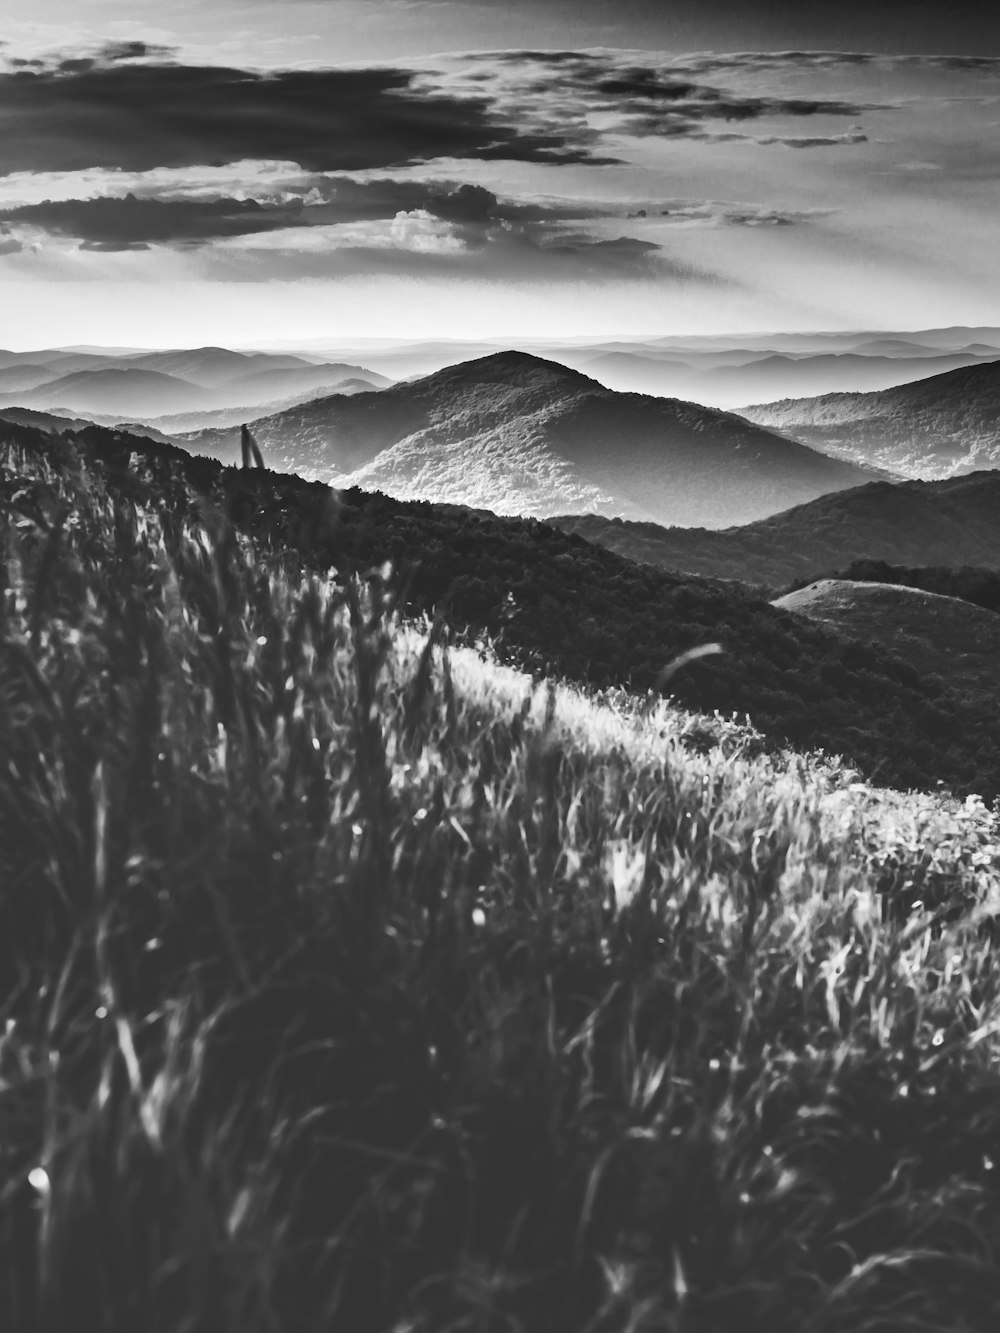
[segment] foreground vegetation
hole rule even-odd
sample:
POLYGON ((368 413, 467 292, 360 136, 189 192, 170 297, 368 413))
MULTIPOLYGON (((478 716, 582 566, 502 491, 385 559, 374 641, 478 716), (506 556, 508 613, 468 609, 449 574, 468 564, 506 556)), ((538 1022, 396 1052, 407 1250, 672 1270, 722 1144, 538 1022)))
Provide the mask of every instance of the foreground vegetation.
POLYGON ((991 945, 1000 899, 1000 827, 981 802, 876 790, 833 761, 768 750, 754 730, 648 698, 536 682, 472 646, 448 648, 443 626, 399 621, 390 569, 309 575, 290 552, 264 557, 218 513, 129 501, 96 471, 14 445, 6 451, 0 675, 0 1247, 0 1322, 18 1330, 112 1329, 465 1333, 523 1329, 571 1333, 995 1329, 1000 1313, 1000 974, 991 945))

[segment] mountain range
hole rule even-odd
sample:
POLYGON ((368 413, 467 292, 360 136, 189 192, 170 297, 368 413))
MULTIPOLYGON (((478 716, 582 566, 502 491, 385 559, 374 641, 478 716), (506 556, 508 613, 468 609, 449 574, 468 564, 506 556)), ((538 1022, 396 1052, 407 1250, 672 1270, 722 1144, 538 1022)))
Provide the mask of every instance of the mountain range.
MULTIPOLYGON (((505 513, 542 517, 570 510, 624 515, 671 524, 720 527, 759 518, 835 490, 856 486, 872 477, 872 470, 831 458, 728 413, 676 400, 617 393, 579 372, 527 354, 504 351, 377 392, 324 397, 250 423, 269 467, 344 487, 354 485, 399 497, 448 502, 505 513)), ((232 429, 187 433, 177 438, 184 447, 232 462, 238 457, 239 431, 232 429)))
POLYGON ((580 370, 614 390, 680 398, 730 410, 744 403, 833 392, 872 391, 923 378, 955 368, 1000 358, 1000 328, 952 328, 904 332, 851 332, 673 337, 560 341, 528 338, 511 343, 444 340, 390 344, 375 342, 324 348, 323 354, 331 359, 358 360, 397 379, 426 375, 451 364, 513 348, 580 370))
POLYGON ((241 353, 217 346, 119 356, 82 352, 0 353, 0 405, 42 410, 63 409, 109 421, 125 415, 152 421, 166 414, 188 414, 227 409, 245 417, 248 410, 272 409, 348 385, 371 390, 387 386, 392 381, 361 366, 339 362, 317 362, 288 354, 241 353))
POLYGON ((1000 465, 1000 360, 954 370, 874 393, 843 393, 765 403, 739 409, 742 416, 846 460, 869 462, 912 477, 941 478, 1000 465))
POLYGON ((1000 471, 986 471, 935 482, 873 483, 820 498, 764 520, 719 531, 610 520, 600 515, 565 515, 549 520, 552 524, 637 561, 687 573, 726 578, 778 590, 797 580, 842 569, 856 560, 871 559, 904 565, 979 566, 1000 569, 1000 471))
MULTIPOLYGON (((980 353, 973 351, 931 356, 844 352, 802 354, 749 352, 688 354, 662 353, 658 356, 630 351, 613 351, 594 356, 565 355, 565 360, 618 390, 675 396, 706 404, 736 408, 751 395, 818 395, 834 389, 845 391, 876 390, 980 362, 980 353)), ((1000 354, 995 348, 986 353, 996 359, 1000 354)))

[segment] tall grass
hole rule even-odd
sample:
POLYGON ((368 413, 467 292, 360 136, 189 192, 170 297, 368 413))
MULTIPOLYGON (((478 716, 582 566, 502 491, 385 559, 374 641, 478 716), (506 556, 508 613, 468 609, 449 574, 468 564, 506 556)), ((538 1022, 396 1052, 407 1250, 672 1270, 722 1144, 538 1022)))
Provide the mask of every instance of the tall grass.
POLYGON ((613 692, 591 697, 556 682, 539 686, 480 651, 449 648, 443 625, 404 625, 394 616, 391 572, 302 574, 290 559, 261 561, 217 514, 183 522, 161 505, 116 499, 99 478, 10 447, 4 469, 0 634, 0 1315, 12 1330, 108 1329, 474 1333, 524 1329, 572 1333, 994 1329, 1000 1316, 1000 977, 990 938, 1000 900, 1000 829, 982 805, 873 789, 822 756, 766 755, 752 730, 613 692))

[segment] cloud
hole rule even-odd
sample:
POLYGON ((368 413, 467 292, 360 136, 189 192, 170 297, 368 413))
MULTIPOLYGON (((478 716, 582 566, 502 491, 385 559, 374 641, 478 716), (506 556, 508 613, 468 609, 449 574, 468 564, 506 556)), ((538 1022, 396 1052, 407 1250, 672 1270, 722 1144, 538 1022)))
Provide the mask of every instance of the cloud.
POLYGON ((655 210, 673 226, 747 227, 791 226, 811 222, 819 218, 828 216, 836 210, 828 208, 776 209, 754 204, 707 200, 670 201, 670 206, 655 210))
POLYGON ((611 203, 598 207, 560 199, 506 200, 478 184, 381 178, 359 181, 346 176, 306 176, 271 200, 196 197, 146 198, 131 192, 125 196, 49 201, 0 211, 0 227, 77 241, 82 251, 102 253, 141 251, 160 246, 203 250, 211 273, 236 280, 359 273, 473 277, 494 280, 574 280, 671 274, 671 262, 656 242, 632 236, 607 235, 608 223, 629 211, 625 204, 611 203))
POLYGON ((181 242, 197 243, 216 238, 246 234, 294 225, 294 218, 303 208, 266 208, 254 200, 220 199, 212 200, 139 198, 130 193, 122 197, 106 197, 84 200, 48 201, 0 212, 0 220, 36 227, 53 234, 79 239, 83 248, 107 251, 146 248, 152 243, 181 242))
POLYGON ((24 242, 7 223, 0 222, 0 256, 20 253, 26 248, 24 242))
MULTIPOLYGON (((516 52, 475 56, 485 79, 491 69, 496 86, 491 88, 498 107, 509 112, 518 107, 534 105, 548 128, 599 116, 605 134, 725 141, 741 137, 717 128, 725 123, 836 117, 856 118, 867 112, 893 109, 888 103, 861 101, 854 98, 787 96, 757 88, 767 73, 869 63, 874 57, 842 53, 796 53, 652 59, 640 62, 613 52, 549 53, 516 52)), ((796 139, 796 146, 818 146, 832 137, 820 134, 796 139)))
MULTIPOLYGON (((131 192, 123 196, 54 200, 0 210, 0 223, 34 227, 51 235, 80 240, 84 249, 108 251, 136 249, 157 245, 199 246, 220 239, 294 229, 319 228, 336 224, 372 222, 419 214, 453 225, 471 243, 480 243, 487 232, 500 226, 552 225, 601 217, 602 210, 563 202, 506 202, 482 186, 465 183, 375 179, 360 182, 344 176, 317 176, 273 191, 270 199, 195 196, 147 197, 131 192)), ((603 212, 622 213, 622 207, 603 212)))
POLYGON ((9 68, 0 73, 0 115, 5 131, 0 153, 0 176, 19 171, 64 171, 97 168, 143 171, 161 167, 221 165, 248 158, 290 161, 309 171, 361 170, 416 163, 441 157, 557 164, 611 161, 594 153, 592 146, 551 128, 517 124, 500 118, 488 97, 445 93, 411 70, 396 68, 304 69, 257 72, 236 68, 188 65, 142 43, 122 43, 93 55, 65 58, 44 67, 9 68))
POLYGON ((80 249, 86 251, 100 252, 145 251, 151 248, 147 243, 139 241, 107 241, 91 239, 86 239, 81 244, 80 249))
POLYGON ((281 232, 223 242, 210 255, 214 275, 231 280, 252 280, 262 263, 273 278, 288 279, 365 275, 547 283, 685 277, 695 270, 675 263, 656 243, 629 236, 599 237, 568 231, 553 232, 506 223, 450 223, 423 210, 412 210, 391 219, 318 228, 304 233, 281 232))
POLYGON ((758 136, 753 138, 753 142, 766 145, 779 145, 796 149, 802 149, 832 146, 855 145, 868 142, 868 136, 859 126, 839 135, 787 136, 758 136))

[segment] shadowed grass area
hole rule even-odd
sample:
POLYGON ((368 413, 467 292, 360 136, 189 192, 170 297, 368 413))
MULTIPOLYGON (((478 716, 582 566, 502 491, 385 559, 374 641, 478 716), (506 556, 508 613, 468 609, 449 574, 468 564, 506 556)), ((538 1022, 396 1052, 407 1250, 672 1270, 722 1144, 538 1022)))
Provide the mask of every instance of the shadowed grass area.
POLYGON ((278 555, 263 560, 216 515, 199 521, 113 496, 95 474, 14 445, 5 454, 11 501, 3 517, 0 683, 0 1230, 0 1318, 17 1330, 350 1330, 365 1333, 723 1331, 989 1330, 1000 1316, 1000 974, 990 944, 1000 900, 1000 828, 981 803, 875 790, 829 759, 765 752, 755 731, 614 691, 591 696, 556 681, 539 685, 474 648, 449 648, 443 626, 404 624, 395 613, 392 572, 306 578, 278 555))

